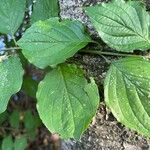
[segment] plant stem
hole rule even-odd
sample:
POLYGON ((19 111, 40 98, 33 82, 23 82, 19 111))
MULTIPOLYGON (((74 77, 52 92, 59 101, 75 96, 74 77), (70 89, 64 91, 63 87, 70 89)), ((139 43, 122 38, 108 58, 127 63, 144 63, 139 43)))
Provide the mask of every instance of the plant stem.
POLYGON ((12 132, 25 132, 25 130, 21 129, 17 129, 10 127, 0 127, 0 130, 8 130, 12 132))
POLYGON ((10 48, 6 48, 0 49, 0 51, 8 51, 15 50, 19 50, 21 48, 17 47, 12 47, 10 48))
POLYGON ((17 44, 16 40, 14 36, 13 37, 12 35, 15 46, 17 46, 17 44))
POLYGON ((121 53, 107 52, 103 51, 91 50, 83 50, 85 51, 80 51, 80 52, 93 54, 104 55, 118 56, 129 57, 142 57, 140 55, 130 54, 121 53))

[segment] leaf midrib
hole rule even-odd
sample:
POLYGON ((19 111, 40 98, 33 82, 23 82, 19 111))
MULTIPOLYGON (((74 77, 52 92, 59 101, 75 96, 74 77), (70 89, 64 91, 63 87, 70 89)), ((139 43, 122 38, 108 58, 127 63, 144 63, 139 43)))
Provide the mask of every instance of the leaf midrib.
MULTIPOLYGON (((75 131, 75 123, 74 116, 74 112, 72 108, 73 108, 72 105, 70 97, 68 93, 66 80, 64 74, 63 76, 63 72, 61 68, 62 67, 59 67, 59 71, 61 75, 64 86, 62 87, 64 87, 64 91, 66 91, 66 94, 68 99, 70 103, 71 108, 70 111, 71 109, 73 123, 74 129, 75 131)), ((74 130, 73 133, 74 135, 74 130)))
MULTIPOLYGON (((150 39, 145 38, 144 36, 140 34, 136 31, 126 25, 125 23, 123 24, 115 20, 110 17, 107 16, 100 13, 98 14, 113 21, 116 22, 122 26, 126 28, 137 35, 138 36, 142 38, 142 39, 150 44, 150 39)), ((121 8, 128 16, 129 18, 132 23, 133 27, 134 25, 134 24, 131 18, 128 14, 128 13, 125 12, 125 10, 124 10, 120 7, 118 8, 121 8)), ((94 19, 93 20, 101 24, 97 19, 94 18, 96 17, 90 17, 94 19)), ((114 12, 113 13, 117 16, 122 20, 122 19, 119 15, 114 12)), ((109 10, 112 14, 111 9, 110 11, 107 7, 108 12, 109 10)), ((95 16, 93 12, 90 12, 94 15, 92 16, 95 16)), ((106 9, 106 7, 104 8, 106 9)))

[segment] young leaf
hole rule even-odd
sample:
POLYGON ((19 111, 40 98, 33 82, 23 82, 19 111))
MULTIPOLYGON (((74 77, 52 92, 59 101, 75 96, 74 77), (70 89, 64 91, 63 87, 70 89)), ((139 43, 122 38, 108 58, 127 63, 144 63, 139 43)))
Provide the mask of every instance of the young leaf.
POLYGON ((37 0, 35 4, 33 6, 33 12, 31 18, 31 23, 32 23, 36 22, 40 20, 44 20, 48 19, 52 17, 58 17, 59 11, 58 0, 37 0))
POLYGON ((45 21, 40 21, 32 25, 26 32, 22 38, 18 41, 18 45, 22 48, 22 51, 24 55, 29 61, 35 65, 40 68, 44 68, 48 66, 49 65, 56 65, 63 62, 68 58, 72 56, 79 50, 85 46, 91 41, 90 37, 85 34, 84 33, 84 28, 80 22, 76 21, 71 21, 67 20, 60 22, 59 23, 58 18, 52 18, 45 21))
POLYGON ((107 76, 105 82, 105 100, 107 104, 118 121, 122 123, 128 127, 142 134, 150 137, 150 68, 150 61, 142 58, 126 58, 118 61, 113 62, 107 74, 107 76))
POLYGON ((0 94, 0 113, 4 112, 5 111, 9 100, 12 95, 16 93, 20 90, 22 84, 23 76, 24 70, 23 72, 22 66, 20 62, 20 59, 16 56, 12 56, 7 59, 0 62, 0 94))
POLYGON ((23 20, 25 11, 26 4, 26 0, 1 0, 0 3, 1 1, 0 8, 0 21, 1 19, 0 28, 0 32, 2 33, 9 34, 13 35, 17 30, 21 24, 23 20))
POLYGON ((25 112, 24 121, 25 130, 27 131, 27 135, 31 138, 29 139, 34 139, 36 135, 36 131, 37 127, 41 125, 41 121, 38 115, 36 114, 37 115, 33 115, 31 111, 30 112, 29 110, 25 112))
POLYGON ((39 117, 37 115, 33 115, 31 111, 29 111, 29 110, 25 112, 24 122, 25 128, 29 131, 33 129, 37 129, 35 128, 40 125, 41 121, 39 117))
POLYGON ((27 145, 27 138, 23 136, 22 137, 18 137, 15 139, 14 146, 14 150, 25 150, 25 149, 27 145))
POLYGON ((6 121, 7 121, 9 115, 7 111, 6 111, 0 114, 0 127, 2 123, 6 121))
POLYGON ((103 3, 99 5, 87 8, 86 7, 86 11, 102 39, 111 47, 118 50, 118 51, 131 52, 137 49, 142 50, 146 50, 150 48, 150 27, 149 29, 150 23, 150 16, 148 12, 146 12, 145 6, 138 1, 132 1, 126 2, 123 0, 114 0, 108 3, 103 3))
POLYGON ((11 127, 16 128, 16 129, 19 128, 19 124, 20 118, 19 112, 16 110, 14 110, 10 116, 9 119, 9 121, 11 125, 11 127))
POLYGON ((14 147, 12 137, 10 136, 6 137, 5 137, 2 142, 2 146, 1 149, 4 150, 13 150, 13 145, 14 147))
POLYGON ((79 138, 80 136, 85 130, 88 126, 91 121, 92 118, 95 114, 99 104, 99 98, 98 89, 94 81, 92 79, 90 84, 86 80, 83 75, 83 71, 75 66, 76 65, 62 65, 48 73, 45 78, 40 84, 38 89, 37 96, 38 101, 37 105, 37 109, 41 118, 43 122, 49 130, 53 133, 57 133, 61 135, 61 137, 65 139, 70 138, 79 138))
POLYGON ((26 93, 27 95, 33 98, 36 98, 36 93, 38 86, 38 82, 34 80, 29 76, 24 76, 22 88, 26 93))

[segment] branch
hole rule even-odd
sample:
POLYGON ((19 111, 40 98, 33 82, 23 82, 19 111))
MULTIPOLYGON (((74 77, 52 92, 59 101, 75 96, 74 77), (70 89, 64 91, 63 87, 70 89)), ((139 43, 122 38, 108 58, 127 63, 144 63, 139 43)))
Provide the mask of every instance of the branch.
POLYGON ((129 57, 141 57, 141 55, 130 54, 120 53, 108 52, 93 50, 84 50, 79 52, 84 53, 88 53, 92 54, 105 55, 116 56, 129 57))
POLYGON ((20 50, 22 48, 16 47, 12 47, 10 48, 4 48, 0 49, 0 51, 9 51, 16 50, 20 50))

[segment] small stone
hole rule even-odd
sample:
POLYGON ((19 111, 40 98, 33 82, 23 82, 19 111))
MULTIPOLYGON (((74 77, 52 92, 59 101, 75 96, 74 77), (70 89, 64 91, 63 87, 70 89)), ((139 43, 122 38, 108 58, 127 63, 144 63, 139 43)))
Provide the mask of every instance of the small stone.
POLYGON ((123 145, 125 149, 123 150, 142 150, 141 147, 133 145, 127 144, 129 143, 124 143, 123 145))

